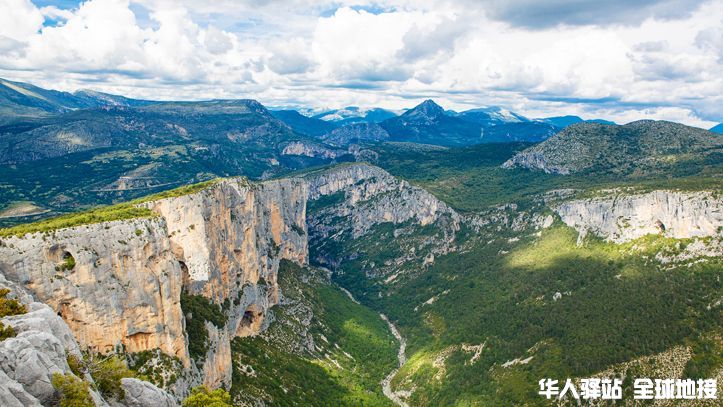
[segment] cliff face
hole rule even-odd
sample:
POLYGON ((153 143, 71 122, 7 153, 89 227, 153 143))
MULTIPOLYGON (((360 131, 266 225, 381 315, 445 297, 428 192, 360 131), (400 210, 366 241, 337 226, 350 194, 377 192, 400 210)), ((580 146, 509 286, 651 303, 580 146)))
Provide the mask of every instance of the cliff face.
POLYGON ((305 264, 307 257, 305 218, 306 186, 299 180, 284 180, 253 184, 241 179, 222 180, 200 192, 146 203, 159 216, 152 218, 108 222, 59 230, 47 236, 38 233, 21 237, 4 238, 0 247, 0 271, 8 280, 23 286, 39 300, 47 304, 64 319, 81 345, 103 353, 122 347, 127 353, 159 348, 165 353, 178 357, 187 368, 190 364, 184 316, 180 304, 181 290, 204 296, 218 304, 226 303, 227 324, 219 330, 207 323, 212 344, 206 356, 202 374, 204 382, 211 386, 230 383, 230 341, 233 337, 252 335, 262 329, 266 310, 278 301, 277 272, 281 258, 305 264), (75 264, 69 268, 67 260, 72 258, 75 264))
POLYGON ((398 266, 402 264, 412 265, 416 268, 432 263, 434 256, 456 250, 456 234, 462 222, 460 215, 444 203, 425 190, 411 185, 405 181, 399 180, 380 168, 365 164, 353 164, 309 174, 305 178, 309 184, 309 205, 312 209, 307 220, 310 236, 310 245, 316 261, 335 269, 344 261, 358 259, 362 264, 360 270, 370 276, 385 276, 390 283, 402 272, 398 266), (362 253, 375 249, 363 246, 370 242, 375 245, 385 244, 386 239, 393 240, 393 247, 399 248, 398 255, 394 260, 386 259, 380 264, 362 253), (376 234, 384 235, 369 239, 369 235, 376 234), (388 232, 380 231, 387 227, 394 230, 388 232))
MULTIPOLYGON (((10 289, 10 296, 25 304, 28 313, 0 318, 0 322, 13 328, 17 335, 0 342, 0 405, 12 407, 52 405, 56 399, 56 391, 50 381, 53 374, 75 375, 67 362, 69 355, 82 360, 81 349, 68 325, 48 305, 37 302, 21 287, 7 280, 0 274, 0 288, 10 289)), ((122 379, 121 387, 127 396, 121 405, 132 407, 148 405, 170 407, 178 405, 169 394, 150 383, 135 379, 122 379)), ((108 406, 108 402, 91 386, 89 390, 95 406, 108 406)), ((86 373, 82 378, 92 383, 94 378, 86 373)))
POLYGON ((661 234, 674 238, 687 238, 717 235, 723 220, 723 200, 708 192, 685 193, 661 190, 644 194, 630 195, 619 194, 598 198, 568 201, 558 205, 554 209, 566 224, 576 229, 583 235, 589 231, 613 242, 626 242, 650 234, 661 234))
POLYGON ((0 271, 9 280, 22 285, 40 301, 49 305, 65 320, 80 343, 98 352, 108 352, 123 346, 129 353, 158 348, 167 353, 188 361, 180 303, 181 283, 181 270, 171 251, 163 218, 149 218, 90 225, 56 231, 51 237, 38 234, 3 239, 5 244, 0 249, 0 271), (69 271, 65 265, 71 255, 76 265, 69 271))

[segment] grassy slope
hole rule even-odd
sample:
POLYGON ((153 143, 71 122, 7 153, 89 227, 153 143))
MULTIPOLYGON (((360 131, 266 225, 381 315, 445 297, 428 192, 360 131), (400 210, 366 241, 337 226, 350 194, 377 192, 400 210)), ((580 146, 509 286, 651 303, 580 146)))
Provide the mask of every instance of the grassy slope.
POLYGON ((312 310, 314 316, 308 329, 320 349, 313 352, 294 350, 293 344, 300 340, 299 330, 303 330, 298 320, 302 314, 295 305, 273 307, 277 319, 263 335, 251 338, 238 338, 233 341, 232 348, 234 363, 232 394, 238 399, 260 398, 274 405, 362 405, 374 406, 391 404, 381 393, 380 381, 395 366, 397 344, 379 315, 368 308, 353 302, 341 291, 320 277, 319 271, 300 267, 284 261, 279 274, 281 292, 292 302, 312 310), (251 374, 246 366, 250 366, 255 373, 251 374), (305 275, 310 279, 305 282, 301 275, 305 275))
POLYGON ((218 181, 217 179, 180 187, 141 198, 128 202, 114 205, 101 207, 85 211, 73 213, 31 223, 18 225, 7 228, 0 229, 0 237, 15 236, 20 236, 30 233, 51 231, 81 225, 127 219, 156 216, 154 212, 149 209, 136 206, 145 202, 191 194, 203 190, 218 181))

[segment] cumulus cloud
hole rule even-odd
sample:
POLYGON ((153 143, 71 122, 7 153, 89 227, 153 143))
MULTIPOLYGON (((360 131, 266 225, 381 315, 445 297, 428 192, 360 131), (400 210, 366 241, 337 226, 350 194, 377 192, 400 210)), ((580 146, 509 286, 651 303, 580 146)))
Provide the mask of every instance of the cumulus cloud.
MULTIPOLYGON (((702 30, 696 35, 695 44, 701 49, 714 52, 718 55, 719 60, 723 60, 723 26, 719 25, 715 27, 710 27, 702 30)), ((722 20, 719 24, 723 24, 722 20)))
POLYGON ((565 114, 626 120, 636 115, 702 124, 722 120, 723 90, 723 3, 712 1, 613 1, 453 0, 343 0, 312 2, 297 0, 264 1, 260 0, 91 0, 75 3, 34 4, 29 0, 0 1, 0 76, 65 90, 87 87, 137 97, 179 99, 251 97, 273 106, 303 105, 320 108, 356 105, 401 109, 432 96, 450 108, 458 109, 497 104, 532 117, 565 114))
POLYGON ((42 13, 28 0, 4 0, 0 5, 0 38, 6 38, 20 42, 24 42, 27 38, 36 33, 42 27, 44 19, 42 13))

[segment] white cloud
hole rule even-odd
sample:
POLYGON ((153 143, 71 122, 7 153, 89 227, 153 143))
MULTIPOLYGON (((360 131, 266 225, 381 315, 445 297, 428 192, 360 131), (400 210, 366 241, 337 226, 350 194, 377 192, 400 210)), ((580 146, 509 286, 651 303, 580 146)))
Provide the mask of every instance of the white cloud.
POLYGON ((3 0, 0 4, 0 38, 4 37, 21 42, 23 42, 30 36, 37 32, 42 26, 44 19, 40 11, 28 0, 3 0))
POLYGON ((197 99, 220 97, 252 97, 270 105, 303 104, 309 106, 375 105, 399 109, 431 96, 453 109, 498 104, 531 116, 574 114, 615 119, 651 116, 699 124, 722 120, 723 90, 723 2, 698 2, 682 11, 680 1, 612 2, 598 5, 582 0, 573 5, 559 1, 531 4, 528 0, 471 2, 467 0, 374 0, 306 2, 299 0, 262 1, 258 0, 88 0, 75 9, 38 8, 27 0, 0 0, 0 76, 61 89, 84 87, 148 98, 197 99))

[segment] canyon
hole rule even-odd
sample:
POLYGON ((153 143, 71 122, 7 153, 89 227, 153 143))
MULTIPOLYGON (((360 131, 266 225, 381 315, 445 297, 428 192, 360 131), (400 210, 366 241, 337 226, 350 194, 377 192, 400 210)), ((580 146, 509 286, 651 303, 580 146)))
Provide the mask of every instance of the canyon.
MULTIPOLYGON (((282 260, 305 266, 311 261, 339 273, 342 262, 361 261, 360 271, 389 285, 402 284, 432 265, 436 258, 462 249, 459 232, 473 233, 498 217, 511 224, 500 209, 487 215, 462 215, 424 189, 406 182, 373 165, 358 163, 305 172, 296 177, 252 183, 242 177, 217 180, 197 192, 140 202, 137 206, 150 210, 151 216, 82 225, 51 231, 0 238, 0 287, 10 288, 12 295, 29 305, 29 314, 1 319, 21 333, 0 345, 0 374, 9 377, 0 384, 0 401, 8 405, 36 405, 48 400, 52 391, 48 377, 54 372, 70 373, 66 357, 86 349, 99 353, 122 352, 132 354, 157 349, 181 363, 183 373, 165 390, 138 380, 124 380, 130 398, 127 405, 155 400, 171 405, 187 395, 190 388, 201 383, 211 388, 231 387, 234 372, 232 345, 234 339, 258 336, 275 323, 269 311, 285 299, 277 281, 282 260), (221 311, 225 323, 219 325, 206 320, 207 348, 203 355, 191 355, 187 326, 197 315, 183 312, 183 295, 204 299, 221 311), (377 263, 372 259, 360 259, 352 252, 332 252, 328 245, 372 241, 384 225, 392 225, 394 245, 400 255, 377 263), (28 349, 43 367, 18 368, 27 359, 17 349, 28 349)), ((701 238, 719 235, 723 220, 721 200, 713 193, 661 191, 623 195, 620 191, 600 191, 601 197, 571 199, 561 195, 525 216, 536 229, 551 227, 554 218, 577 230, 583 238, 589 232, 619 244, 651 233, 676 238, 701 238)), ((399 404, 405 404, 389 386, 394 374, 385 379, 384 394, 392 394, 399 404)), ((405 343, 395 327, 392 331, 401 344, 405 343)), ((525 225, 510 226, 510 230, 527 230, 525 225)), ((400 366, 405 362, 403 347, 399 358, 400 366)), ((106 403, 96 393, 96 405, 106 403)), ((502 208, 514 212, 513 205, 502 208)))

